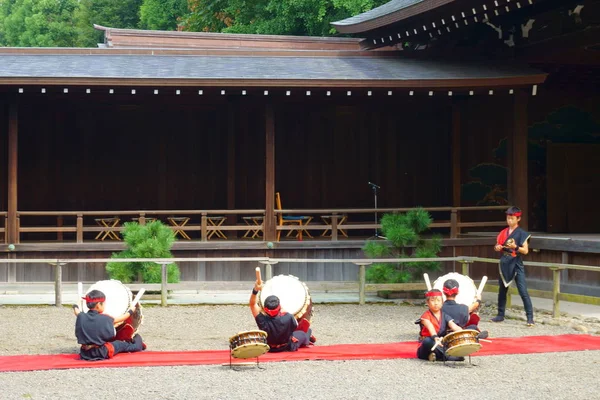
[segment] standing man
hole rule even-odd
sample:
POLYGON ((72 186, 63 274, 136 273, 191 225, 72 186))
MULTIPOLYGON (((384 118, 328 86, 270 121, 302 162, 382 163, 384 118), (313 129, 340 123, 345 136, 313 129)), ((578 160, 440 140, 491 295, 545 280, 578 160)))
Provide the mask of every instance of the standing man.
POLYGON ((507 294, 508 289, 511 283, 515 281, 525 309, 527 320, 527 326, 534 326, 533 309, 532 303, 527 290, 524 267, 522 256, 529 253, 528 242, 531 235, 518 226, 521 219, 522 211, 517 207, 512 206, 506 212, 506 219, 508 227, 499 233, 494 250, 502 253, 499 266, 500 273, 498 297, 498 315, 491 320, 494 322, 501 322, 504 320, 507 294))

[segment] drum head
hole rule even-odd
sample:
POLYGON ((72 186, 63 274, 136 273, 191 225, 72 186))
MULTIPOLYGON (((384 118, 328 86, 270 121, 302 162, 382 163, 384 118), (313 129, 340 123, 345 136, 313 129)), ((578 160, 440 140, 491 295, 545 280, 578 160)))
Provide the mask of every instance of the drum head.
MULTIPOLYGON (((104 303, 105 307, 104 314, 114 317, 117 317, 125 313, 128 309, 132 301, 132 293, 123 283, 117 280, 102 280, 104 281, 99 281, 92 285, 86 292, 86 294, 93 290, 100 290, 105 294, 106 298, 104 303)), ((85 301, 83 303, 83 311, 86 312, 88 311, 85 301)))
POLYGON ((257 357, 264 354, 269 351, 270 347, 266 344, 262 343, 251 343, 249 344, 245 344, 237 347, 231 350, 231 355, 235 358, 244 359, 257 357))
POLYGON ((259 301, 260 305, 264 310, 264 302, 269 295, 274 295, 279 298, 282 309, 287 312, 293 314, 297 317, 302 316, 297 314, 304 314, 311 301, 309 292, 305 284, 300 281, 297 277, 290 275, 278 275, 269 280, 264 283, 263 288, 259 294, 259 301))
MULTIPOLYGON (((455 279, 459 284, 459 292, 456 298, 456 302, 460 304, 471 305, 475 301, 477 292, 477 288, 474 282, 470 277, 454 272, 442 276, 435 280, 433 284, 433 289, 438 289, 443 292, 443 286, 445 281, 449 279, 455 279)), ((443 300, 446 301, 446 296, 443 294, 443 300)))
POLYGON ((463 357, 470 355, 478 351, 482 346, 478 343, 463 343, 465 344, 460 344, 452 347, 446 350, 446 355, 450 356, 463 357))

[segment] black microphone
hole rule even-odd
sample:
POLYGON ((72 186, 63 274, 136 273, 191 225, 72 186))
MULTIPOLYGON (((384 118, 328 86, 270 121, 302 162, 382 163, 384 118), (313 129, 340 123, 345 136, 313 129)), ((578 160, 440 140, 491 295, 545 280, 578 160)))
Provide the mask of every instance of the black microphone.
POLYGON ((368 184, 379 189, 381 188, 381 187, 375 184, 376 183, 368 182, 368 184))

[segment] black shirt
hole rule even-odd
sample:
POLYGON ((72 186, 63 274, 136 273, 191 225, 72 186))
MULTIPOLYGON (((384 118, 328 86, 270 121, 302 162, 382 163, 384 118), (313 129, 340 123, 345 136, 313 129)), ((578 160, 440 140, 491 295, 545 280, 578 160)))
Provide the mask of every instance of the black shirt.
POLYGON ((77 316, 75 328, 75 333, 78 343, 84 345, 84 344, 89 345, 89 344, 102 345, 114 338, 116 334, 114 326, 114 319, 107 315, 101 314, 94 310, 91 310, 86 313, 80 312, 77 316))
POLYGON ((450 316, 458 326, 464 328, 468 322, 469 318, 469 309, 467 305, 457 303, 453 300, 446 300, 443 304, 442 311, 450 316))
POLYGON ((291 335, 297 326, 297 322, 293 315, 288 313, 284 313, 275 317, 271 317, 260 313, 255 318, 258 328, 266 332, 267 334, 267 344, 273 348, 289 342, 291 335))

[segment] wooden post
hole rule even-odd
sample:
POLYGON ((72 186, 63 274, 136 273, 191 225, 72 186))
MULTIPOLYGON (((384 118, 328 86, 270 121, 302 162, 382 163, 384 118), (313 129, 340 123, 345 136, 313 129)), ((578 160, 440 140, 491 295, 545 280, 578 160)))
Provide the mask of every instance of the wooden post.
MULTIPOLYGON (((63 217, 61 216, 57 216, 57 227, 63 227, 64 223, 63 217)), ((61 231, 57 232, 57 241, 63 241, 63 233, 64 232, 61 231)))
POLYGON ((332 234, 332 241, 338 241, 338 216, 337 214, 333 214, 331 218, 331 222, 332 228, 331 230, 332 234))
POLYGON ((509 183, 508 187, 509 203, 522 209, 523 213, 521 217, 520 225, 523 229, 528 230, 528 150, 528 132, 527 93, 522 90, 515 90, 513 113, 514 117, 513 129, 509 133, 507 142, 508 170, 509 183))
POLYGON ((145 213, 140 213, 139 221, 139 225, 144 225, 142 226, 146 225, 146 222, 145 213))
MULTIPOLYGON (((231 103, 231 98, 228 103, 227 114, 227 166, 227 208, 230 210, 235 210, 236 182, 236 143, 235 136, 236 127, 235 125, 237 113, 236 103, 231 103)), ((235 226, 237 222, 238 215, 231 214, 227 216, 226 225, 235 226)), ((229 231, 227 235, 232 239, 236 239, 238 236, 238 231, 229 231)))
POLYGON ((57 260, 56 264, 52 263, 50 264, 55 266, 55 306, 59 307, 62 306, 62 267, 63 263, 62 263, 58 260, 57 260))
POLYGON ((201 241, 205 242, 208 240, 207 237, 207 214, 208 213, 204 212, 201 215, 201 241))
POLYGON ((359 303, 360 305, 364 305, 366 301, 366 296, 365 292, 366 284, 366 265, 370 265, 372 263, 357 263, 355 264, 359 266, 359 303))
POLYGON ((17 172, 18 168, 18 108, 16 102, 12 101, 9 106, 8 145, 8 199, 7 222, 6 230, 7 242, 8 244, 18 243, 17 209, 18 191, 18 176, 17 172))
MULTIPOLYGON (((452 150, 451 160, 452 164, 452 188, 453 200, 452 205, 455 207, 461 207, 461 120, 462 110, 464 107, 464 100, 454 98, 452 104, 452 136, 451 140, 452 150)), ((457 210, 453 210, 451 216, 451 238, 457 238, 460 232, 458 225, 458 217, 457 210)))
POLYGON ((166 307, 167 305, 167 298, 168 294, 167 285, 167 264, 163 263, 161 263, 161 306, 166 307))
MULTIPOLYGON (((568 272, 570 271, 566 268, 562 268, 561 271, 561 276, 560 278, 562 283, 568 283, 569 279, 568 272)), ((562 252, 561 261, 562 264, 569 264, 569 253, 567 252, 562 252)))
POLYGON ((77 214, 76 227, 76 242, 79 243, 83 243, 83 215, 80 213, 77 214))
POLYGON ((469 263, 470 262, 462 260, 464 261, 461 261, 462 267, 462 275, 469 276, 469 263))
POLYGON ((265 141, 266 145, 265 152, 265 205, 264 234, 263 236, 265 241, 275 241, 277 236, 276 234, 275 201, 275 125, 274 106, 269 102, 266 106, 266 116, 265 114, 266 124, 265 141))
POLYGON ((451 233, 450 237, 453 238, 457 238, 458 236, 458 218, 457 214, 458 210, 452 208, 451 213, 451 233))
POLYGON ((553 275, 553 290, 552 294, 553 300, 553 318, 560 318, 559 300, 560 301, 559 297, 560 291, 560 273, 563 268, 557 267, 551 267, 553 275))

